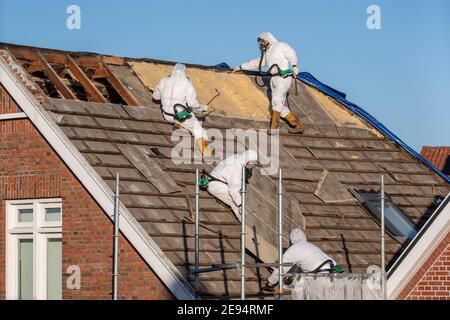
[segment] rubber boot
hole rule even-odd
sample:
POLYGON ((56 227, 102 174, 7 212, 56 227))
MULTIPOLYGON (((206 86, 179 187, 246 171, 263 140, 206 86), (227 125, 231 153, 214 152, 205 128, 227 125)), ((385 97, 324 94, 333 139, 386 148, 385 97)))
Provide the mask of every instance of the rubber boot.
POLYGON ((271 121, 271 125, 269 130, 268 133, 270 135, 272 134, 272 130, 277 129, 279 125, 280 119, 280 112, 274 111, 272 112, 271 121))
POLYGON ((300 121, 294 113, 291 112, 284 118, 288 124, 292 127, 288 132, 294 134, 300 134, 304 132, 304 128, 300 121))
POLYGON ((199 140, 198 138, 198 144, 201 152, 203 156, 203 158, 209 158, 214 156, 214 153, 210 152, 212 151, 207 150, 207 146, 206 142, 204 138, 200 138, 199 140))

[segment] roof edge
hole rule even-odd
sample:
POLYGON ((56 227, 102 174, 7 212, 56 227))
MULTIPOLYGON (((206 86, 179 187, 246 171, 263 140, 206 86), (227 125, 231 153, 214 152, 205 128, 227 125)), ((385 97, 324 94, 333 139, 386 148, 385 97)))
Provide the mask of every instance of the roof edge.
MULTIPOLYGON (((108 217, 113 221, 114 194, 111 190, 51 118, 50 116, 9 67, 7 63, 0 56, 0 80, 2 84, 47 141, 55 150, 66 164, 103 209, 108 217)), ((176 298, 182 300, 192 300, 196 298, 191 285, 187 282, 183 276, 136 220, 121 202, 119 212, 124 217, 120 221, 120 230, 176 298)))
MULTIPOLYGON (((180 61, 175 61, 155 59, 140 57, 140 58, 99 53, 95 52, 75 51, 48 48, 44 47, 39 47, 23 45, 19 44, 9 43, 0 42, 0 48, 3 46, 13 48, 19 48, 31 50, 37 50, 63 54, 69 54, 76 57, 94 57, 115 58, 122 59, 126 62, 130 61, 135 62, 146 62, 153 63, 170 65, 174 65, 177 63, 183 63, 188 67, 192 67, 202 69, 221 71, 231 72, 232 70, 223 66, 222 64, 210 66, 192 63, 188 63, 180 61)), ((249 73, 253 73, 251 70, 249 73)), ((224 65, 228 66, 227 64, 224 65)))
POLYGON ((423 264, 430 256, 436 248, 446 236, 450 228, 450 193, 449 193, 418 233, 395 262, 388 272, 388 280, 387 284, 388 296, 390 299, 394 299, 398 296, 419 270, 423 264))

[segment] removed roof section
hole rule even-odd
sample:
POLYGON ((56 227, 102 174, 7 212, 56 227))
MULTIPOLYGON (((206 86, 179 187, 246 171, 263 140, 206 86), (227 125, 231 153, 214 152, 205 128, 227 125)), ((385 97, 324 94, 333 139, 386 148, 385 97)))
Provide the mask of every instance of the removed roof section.
POLYGON ((420 154, 446 175, 450 176, 450 147, 446 146, 439 147, 423 146, 420 154))
MULTIPOLYGON (((213 100, 210 105, 216 110, 215 114, 231 117, 251 119, 264 121, 269 119, 269 101, 263 92, 257 89, 248 76, 241 74, 233 74, 226 72, 218 72, 211 70, 198 69, 192 67, 187 69, 187 74, 189 78, 193 83, 196 90, 199 102, 206 104, 216 95, 216 88, 221 94, 213 100)), ((152 91, 162 78, 167 76, 171 73, 172 65, 149 62, 128 62, 136 74, 147 87, 152 91)))

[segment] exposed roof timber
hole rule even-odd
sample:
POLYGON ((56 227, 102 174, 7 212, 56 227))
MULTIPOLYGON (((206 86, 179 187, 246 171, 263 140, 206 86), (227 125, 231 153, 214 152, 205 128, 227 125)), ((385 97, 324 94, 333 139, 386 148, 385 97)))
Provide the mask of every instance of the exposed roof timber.
POLYGON ((36 54, 38 59, 44 68, 44 71, 47 76, 51 81, 53 84, 65 99, 77 100, 76 96, 62 80, 41 52, 37 51, 36 50, 36 54))
POLYGON ((45 70, 44 67, 40 61, 36 60, 36 61, 31 62, 29 66, 27 68, 26 66, 26 71, 30 74, 31 74, 38 71, 43 71, 45 70))
MULTIPOLYGON (((70 53, 70 54, 80 67, 90 67, 97 68, 101 62, 116 65, 122 65, 125 63, 125 59, 122 57, 106 56, 102 56, 97 54, 77 53, 70 53)), ((36 48, 23 46, 11 45, 6 45, 3 47, 9 48, 17 58, 26 60, 30 61, 34 61, 38 60, 37 53, 36 55, 37 49, 36 48)), ((39 49, 39 51, 45 55, 49 63, 62 64, 67 65, 67 52, 60 51, 47 49, 39 49)))
MULTIPOLYGON (((104 55, 98 53, 90 52, 71 52, 72 57, 74 57, 82 67, 94 67, 97 65, 88 65, 93 62, 92 58, 100 59, 106 63, 113 65, 124 65, 126 61, 149 62, 170 65, 174 65, 178 62, 172 61, 144 58, 120 57, 116 56, 104 55), (82 60, 81 64, 79 60, 82 60)), ((57 54, 65 55, 68 51, 27 46, 0 42, 0 46, 7 47, 16 51, 20 51, 20 53, 30 56, 37 49, 43 52, 52 54, 53 55, 59 55, 57 54)), ((230 73, 232 70, 198 64, 184 63, 187 67, 193 67, 203 69, 214 70, 225 73, 230 73)), ((253 71, 249 71, 243 70, 242 73, 255 75, 259 72, 253 71)), ((28 60, 37 60, 35 59, 25 59, 28 60)))
POLYGON ((107 103, 108 101, 106 99, 97 88, 90 80, 80 67, 76 61, 69 55, 67 55, 67 64, 68 68, 74 75, 86 91, 91 97, 93 102, 107 103))
MULTIPOLYGON (((39 131, 86 188, 90 194, 94 197, 111 220, 114 205, 113 192, 99 176, 64 134, 50 116, 18 77, 8 64, 6 60, 0 57, 0 82, 28 116, 39 131)), ((194 295, 192 287, 184 278, 180 272, 172 263, 126 208, 120 203, 120 213, 123 218, 120 222, 120 230, 146 262, 174 295, 177 299, 193 299, 194 295)))
POLYGON ((4 54, 0 54, 10 67, 21 74, 19 76, 23 82, 24 81, 27 88, 28 88, 38 101, 42 102, 46 100, 47 98, 46 94, 43 91, 36 83, 32 78, 30 74, 23 70, 21 63, 16 59, 14 55, 9 48, 5 46, 3 49, 4 54))
POLYGON ((129 106, 139 106, 139 102, 137 100, 133 95, 127 88, 113 73, 106 63, 102 62, 102 68, 106 73, 107 79, 108 81, 119 94, 122 98, 127 104, 129 106))
POLYGON ((97 68, 95 72, 92 77, 93 79, 106 78, 108 74, 107 74, 106 70, 102 68, 97 68))
POLYGON ((59 52, 52 50, 37 50, 32 48, 11 46, 4 46, 10 49, 13 55, 18 58, 32 61, 27 71, 30 72, 38 71, 43 69, 47 76, 59 91, 65 99, 77 100, 76 96, 67 86, 54 70, 50 63, 63 65, 67 66, 91 97, 94 102, 107 103, 106 99, 89 79, 80 67, 89 67, 97 69, 93 79, 105 77, 112 86, 129 106, 138 106, 139 102, 123 84, 113 73, 108 66, 108 64, 120 65, 124 65, 124 58, 116 57, 81 55, 70 54, 59 52))
POLYGON ((126 87, 113 73, 107 64, 121 65, 125 62, 123 58, 115 57, 89 56, 79 56, 75 58, 71 55, 58 52, 51 50, 44 50, 42 51, 24 47, 4 46, 11 49, 12 54, 18 58, 32 61, 27 71, 30 72, 44 70, 47 76, 65 99, 77 100, 75 95, 58 75, 49 63, 66 65, 90 96, 94 102, 107 103, 106 99, 89 79, 80 67, 89 67, 97 69, 93 78, 98 78, 105 77, 112 86, 129 106, 138 106, 139 102, 126 87))

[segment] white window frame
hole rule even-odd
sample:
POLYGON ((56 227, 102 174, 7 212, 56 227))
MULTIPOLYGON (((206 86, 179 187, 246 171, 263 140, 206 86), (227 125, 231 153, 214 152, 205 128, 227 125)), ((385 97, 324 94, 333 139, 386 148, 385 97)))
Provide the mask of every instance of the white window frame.
POLYGON ((6 299, 15 300, 19 298, 19 279, 18 244, 20 239, 33 239, 33 299, 40 300, 45 300, 47 297, 47 243, 48 239, 57 238, 62 240, 62 205, 61 198, 49 198, 45 199, 6 200, 6 205, 6 299), (33 223, 28 223, 18 222, 18 209, 25 207, 27 204, 33 208, 33 223), (45 208, 50 207, 57 207, 61 208, 61 220, 56 222, 45 222, 45 208))

